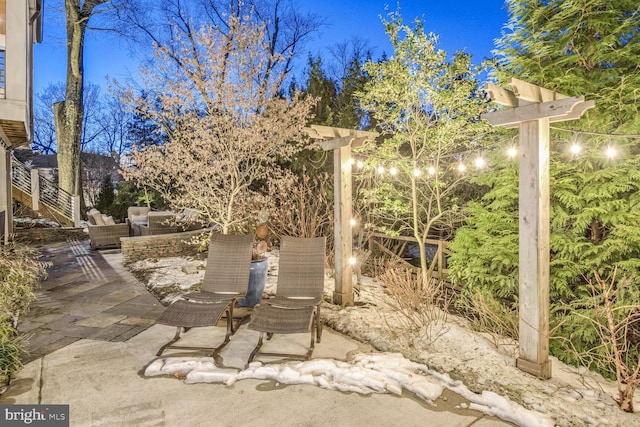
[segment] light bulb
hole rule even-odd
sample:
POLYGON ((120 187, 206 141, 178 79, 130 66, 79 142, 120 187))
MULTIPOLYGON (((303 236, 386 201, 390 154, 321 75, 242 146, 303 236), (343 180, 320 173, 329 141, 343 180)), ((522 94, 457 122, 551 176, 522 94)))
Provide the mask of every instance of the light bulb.
POLYGON ((379 166, 377 169, 378 174, 383 174, 385 170, 383 166, 379 166))
POLYGON ((418 177, 422 174, 421 173, 420 169, 414 169, 413 172, 414 177, 418 177))
POLYGON ((516 148, 512 146, 507 151, 507 155, 511 158, 515 157, 517 154, 517 150, 516 148))
POLYGON ((466 166, 462 163, 460 163, 457 168, 459 172, 464 172, 466 170, 466 166))
POLYGON ((577 144, 573 144, 570 149, 571 153, 575 155, 579 154, 581 150, 581 147, 577 144))
POLYGON ((610 158, 612 158, 616 156, 616 150, 612 147, 608 147, 606 151, 606 155, 610 158))
POLYGON ((432 166, 428 168, 428 173, 431 175, 435 175, 436 171, 436 168, 432 166))
POLYGON ((397 168, 393 167, 391 169, 390 167, 389 173, 392 175, 396 175, 398 171, 397 168))
POLYGON ((482 168, 485 164, 486 163, 484 159, 481 157, 477 157, 479 158, 476 158, 474 163, 477 168, 482 168))

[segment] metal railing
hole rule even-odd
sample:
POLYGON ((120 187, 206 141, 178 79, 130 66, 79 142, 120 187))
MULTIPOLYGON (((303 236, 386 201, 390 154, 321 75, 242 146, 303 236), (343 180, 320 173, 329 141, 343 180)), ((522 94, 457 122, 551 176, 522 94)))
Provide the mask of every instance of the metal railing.
POLYGON ((66 191, 58 187, 56 183, 46 178, 36 174, 37 183, 37 187, 34 186, 31 169, 16 159, 12 157, 12 184, 23 192, 32 196, 37 190, 38 202, 55 211, 72 221, 78 215, 74 215, 76 208, 76 198, 66 191))
POLYGON ((25 165, 13 158, 11 162, 12 176, 12 184, 27 194, 31 194, 31 176, 30 169, 25 165))
POLYGON ((41 176, 39 178, 39 189, 40 201, 50 207, 54 207, 71 220, 73 217, 73 199, 72 195, 63 189, 59 188, 57 184, 41 176))
POLYGON ((0 98, 5 98, 5 92, 6 82, 5 77, 6 73, 5 62, 5 51, 4 49, 0 49, 0 98))

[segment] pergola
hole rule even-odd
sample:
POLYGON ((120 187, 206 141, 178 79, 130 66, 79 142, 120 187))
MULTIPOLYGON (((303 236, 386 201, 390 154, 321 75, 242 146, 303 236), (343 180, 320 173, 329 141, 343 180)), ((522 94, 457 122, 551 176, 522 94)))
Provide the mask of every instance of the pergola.
POLYGON ((595 106, 595 101, 585 101, 583 96, 571 97, 513 78, 509 82, 512 92, 490 83, 485 86, 493 101, 510 108, 481 115, 492 125, 519 129, 519 357, 516 362, 517 368, 541 378, 550 378, 552 373, 549 356, 549 311, 550 213, 549 166, 549 123, 579 119, 585 111, 595 106))
POLYGON ((311 138, 322 140, 321 147, 326 151, 333 150, 334 160, 334 190, 335 194, 334 209, 335 271, 335 287, 333 295, 334 304, 345 305, 354 305, 351 262, 352 254, 352 234, 351 230, 352 208, 352 198, 351 149, 361 146, 364 142, 374 140, 379 133, 315 125, 304 129, 311 138))

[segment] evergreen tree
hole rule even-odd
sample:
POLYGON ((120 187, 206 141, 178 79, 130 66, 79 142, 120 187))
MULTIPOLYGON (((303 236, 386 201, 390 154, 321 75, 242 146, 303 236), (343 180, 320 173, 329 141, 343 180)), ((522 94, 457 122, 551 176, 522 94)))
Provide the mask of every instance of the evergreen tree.
POLYGON ((319 100, 312 110, 313 118, 313 124, 330 126, 334 126, 335 105, 335 101, 337 94, 337 88, 335 82, 327 77, 322 67, 322 59, 319 57, 310 57, 308 59, 308 65, 309 69, 307 83, 303 93, 307 96, 315 97, 319 100))
POLYGON ((369 80, 369 76, 364 69, 358 57, 354 55, 341 82, 340 90, 335 100, 336 108, 336 116, 334 122, 336 127, 355 129, 374 129, 373 123, 368 113, 360 105, 359 100, 356 96, 356 93, 361 92, 369 80))
POLYGON ((113 215, 112 208, 114 203, 115 197, 114 188, 112 180, 110 174, 106 174, 103 178, 101 182, 100 188, 95 207, 101 212, 109 215, 113 215))
MULTIPOLYGON (((634 283, 634 291, 625 293, 626 302, 637 305, 640 279, 637 275, 640 262, 640 162, 637 139, 611 136, 605 134, 640 134, 640 111, 637 99, 640 88, 640 34, 639 7, 636 1, 579 0, 574 2, 509 0, 510 20, 508 30, 498 42, 500 60, 493 73, 503 85, 513 76, 570 96, 582 96, 596 101, 596 108, 588 112, 582 120, 553 125, 551 144, 551 251, 550 292, 552 308, 551 326, 562 339, 551 341, 551 352, 565 361, 575 361, 574 354, 562 351, 560 344, 565 338, 580 352, 594 347, 600 338, 581 315, 589 316, 585 303, 577 312, 567 309, 568 304, 576 305, 591 295, 590 283, 596 270, 605 278, 614 266, 620 267, 619 276, 629 276, 634 283), (610 158, 605 154, 610 148, 616 155, 610 158), (570 151, 574 145, 582 150, 570 151)), ((484 197, 469 207, 467 225, 459 230, 451 247, 454 254, 449 260, 451 279, 468 290, 479 289, 513 307, 517 307, 518 283, 518 209, 517 164, 506 164, 504 158, 495 169, 477 178, 477 182, 489 188, 484 197)))
MULTIPOLYGON (((128 127, 129 136, 135 147, 140 148, 153 145, 162 145, 167 139, 166 134, 162 133, 160 125, 152 120, 149 115, 144 113, 139 109, 135 109, 128 127)), ((161 111, 161 106, 158 100, 153 106, 154 110, 161 111)), ((142 99, 148 99, 150 95, 144 91, 140 95, 142 99)))

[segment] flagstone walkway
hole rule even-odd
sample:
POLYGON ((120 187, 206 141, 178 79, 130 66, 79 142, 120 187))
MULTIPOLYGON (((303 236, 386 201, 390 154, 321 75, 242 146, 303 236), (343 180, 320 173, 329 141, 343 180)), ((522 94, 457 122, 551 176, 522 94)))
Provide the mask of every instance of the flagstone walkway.
POLYGON ((120 250, 90 251, 88 241, 72 241, 44 247, 41 251, 41 260, 51 262, 51 266, 47 269, 48 275, 36 292, 37 298, 28 314, 20 318, 19 331, 29 337, 28 354, 24 359, 25 363, 53 352, 83 338, 105 341, 125 341, 152 326, 164 307, 125 269, 120 267, 120 250))

